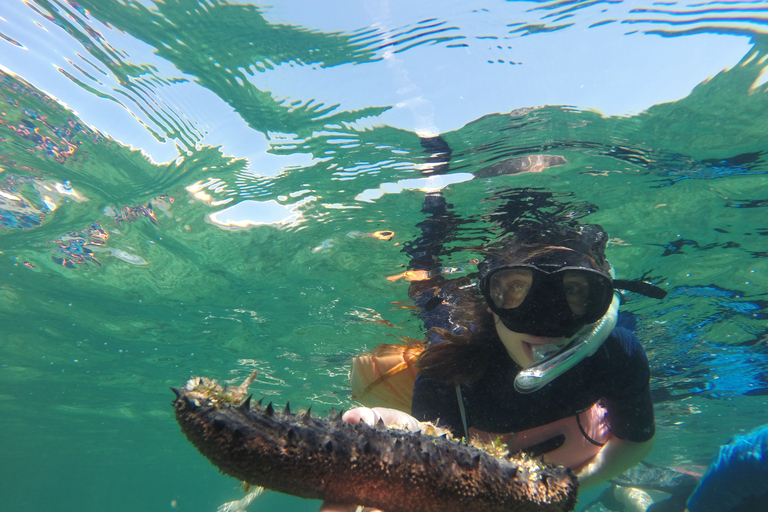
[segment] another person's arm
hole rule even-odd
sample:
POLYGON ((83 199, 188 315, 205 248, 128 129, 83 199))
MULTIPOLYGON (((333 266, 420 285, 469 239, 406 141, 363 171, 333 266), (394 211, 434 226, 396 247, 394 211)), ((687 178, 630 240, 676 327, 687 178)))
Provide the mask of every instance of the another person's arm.
POLYGON ((687 503, 689 512, 700 512, 742 510, 765 510, 768 493, 768 425, 756 429, 746 434, 737 436, 728 444, 722 447, 687 503))

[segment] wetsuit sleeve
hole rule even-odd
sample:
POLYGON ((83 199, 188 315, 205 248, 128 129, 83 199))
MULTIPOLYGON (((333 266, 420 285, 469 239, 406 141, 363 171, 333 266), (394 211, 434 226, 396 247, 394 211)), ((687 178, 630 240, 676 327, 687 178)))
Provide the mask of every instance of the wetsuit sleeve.
POLYGON ((412 405, 412 414, 418 421, 430 421, 450 430, 454 436, 459 438, 463 436, 463 427, 455 388, 451 384, 418 375, 415 384, 412 405))
POLYGON ((608 365, 610 374, 608 379, 609 389, 604 399, 604 403, 608 411, 608 420, 612 433, 618 438, 629 441, 642 442, 650 440, 655 435, 655 423, 650 388, 650 370, 647 357, 638 339, 631 331, 621 328, 616 328, 607 342, 610 344, 608 365))

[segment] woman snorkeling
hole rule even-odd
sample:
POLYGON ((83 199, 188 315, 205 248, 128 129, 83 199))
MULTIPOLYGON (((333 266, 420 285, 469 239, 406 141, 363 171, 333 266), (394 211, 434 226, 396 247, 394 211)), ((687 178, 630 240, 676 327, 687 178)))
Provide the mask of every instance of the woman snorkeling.
MULTIPOLYGON (((628 329, 618 325, 619 290, 630 290, 661 299, 667 293, 643 281, 616 281, 604 253, 609 237, 600 226, 528 222, 519 226, 498 245, 485 249, 476 284, 468 278, 447 279, 436 271, 445 237, 456 224, 441 195, 434 193, 426 196, 424 210, 431 216, 420 224, 423 236, 405 247, 411 258, 410 270, 423 270, 428 278, 411 282, 410 293, 426 326, 426 346, 416 359, 416 375, 410 411, 381 407, 351 409, 344 416, 345 421, 407 426, 416 430, 420 421, 431 421, 452 431, 455 437, 503 441, 512 453, 524 452, 573 469, 583 490, 605 482, 638 463, 650 452, 655 429, 649 382, 650 371, 646 355, 637 337, 628 329)), ((321 512, 345 512, 355 509, 346 505, 324 503, 321 512)))
POLYGON ((650 395, 648 362, 637 338, 629 330, 616 326, 618 301, 604 252, 608 237, 598 225, 577 228, 533 226, 519 230, 497 251, 490 253, 480 266, 479 287, 483 299, 473 313, 480 318, 471 323, 454 313, 454 319, 467 323, 450 325, 450 331, 432 326, 430 344, 417 361, 420 373, 415 382, 412 414, 419 420, 439 421, 460 436, 502 437, 512 452, 524 451, 535 456, 546 454, 549 460, 572 468, 579 473, 582 489, 609 479, 640 460, 649 452, 654 431, 653 410, 650 395))

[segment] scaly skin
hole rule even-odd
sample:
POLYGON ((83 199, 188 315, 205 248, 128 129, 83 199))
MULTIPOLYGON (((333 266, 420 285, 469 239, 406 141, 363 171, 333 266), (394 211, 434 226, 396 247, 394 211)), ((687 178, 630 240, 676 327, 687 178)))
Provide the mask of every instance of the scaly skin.
POLYGON ((375 427, 343 422, 339 415, 334 419, 314 418, 308 412, 298 415, 277 411, 270 405, 253 407, 237 393, 228 392, 209 379, 192 379, 183 390, 174 389, 178 396, 173 404, 183 432, 199 451, 224 473, 251 484, 300 497, 376 507, 387 512, 557 512, 573 510, 576 502, 577 481, 569 469, 546 465, 529 458, 497 459, 480 449, 446 438, 384 427, 383 423, 375 427))

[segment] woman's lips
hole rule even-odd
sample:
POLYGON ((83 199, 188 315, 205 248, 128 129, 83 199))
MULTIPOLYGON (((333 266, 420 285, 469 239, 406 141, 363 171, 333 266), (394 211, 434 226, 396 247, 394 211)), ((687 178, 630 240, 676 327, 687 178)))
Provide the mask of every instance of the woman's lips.
POLYGON ((527 342, 523 341, 522 346, 523 344, 524 351, 527 357, 530 361, 534 360, 532 352, 531 344, 527 342))

